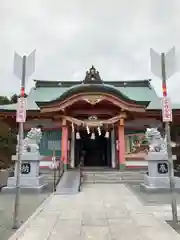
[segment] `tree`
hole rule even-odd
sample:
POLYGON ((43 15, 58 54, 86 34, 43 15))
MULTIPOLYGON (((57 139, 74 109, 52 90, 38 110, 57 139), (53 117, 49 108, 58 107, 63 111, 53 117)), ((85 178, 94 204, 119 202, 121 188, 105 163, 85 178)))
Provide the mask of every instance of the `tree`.
MULTIPOLYGON (((16 153, 16 148, 17 140, 16 133, 14 132, 12 132, 11 128, 7 124, 2 121, 0 123, 0 169, 2 168, 6 168, 10 166, 12 162, 11 161, 11 156, 16 153)), ((9 99, 8 97, 4 96, 0 96, 0 105, 4 105, 8 104, 17 103, 17 100, 19 96, 16 94, 15 94, 9 99)), ((25 97, 27 97, 27 94, 25 94, 25 97)))
MULTIPOLYGON (((6 96, 0 96, 0 105, 5 105, 10 104, 17 103, 17 101, 20 96, 21 95, 13 94, 10 98, 10 99, 6 96)), ((25 92, 25 96, 24 97, 26 98, 28 96, 25 92)))
POLYGON ((11 161, 11 156, 16 153, 16 149, 17 139, 16 135, 7 124, 1 121, 0 124, 1 125, 0 132, 0 169, 2 168, 6 168, 10 166, 12 162, 11 161))
MULTIPOLYGON (((17 103, 17 101, 20 96, 21 95, 13 94, 11 97, 10 102, 13 103, 17 103)), ((26 92, 24 96, 26 99, 27 95, 26 92)))
POLYGON ((17 103, 18 95, 17 94, 13 94, 11 97, 10 102, 13 103, 17 103))
POLYGON ((11 102, 8 97, 4 96, 0 96, 0 105, 4 105, 12 103, 11 102))

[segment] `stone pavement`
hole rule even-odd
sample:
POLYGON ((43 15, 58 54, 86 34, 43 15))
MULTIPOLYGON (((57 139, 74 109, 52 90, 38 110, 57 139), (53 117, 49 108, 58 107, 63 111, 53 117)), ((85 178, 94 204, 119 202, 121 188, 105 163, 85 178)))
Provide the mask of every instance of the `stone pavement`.
POLYGON ((94 184, 90 185, 84 185, 82 192, 78 194, 65 196, 61 195, 53 195, 48 199, 43 204, 33 215, 26 224, 21 227, 9 240, 84 240, 88 239, 103 240, 158 240, 180 239, 180 236, 167 224, 162 219, 155 216, 153 212, 151 212, 149 208, 144 207, 134 194, 123 184, 102 184, 94 184))
MULTIPOLYGON (((4 193, 0 193, 0 240, 6 240, 16 231, 11 229, 13 224, 12 221, 12 217, 14 209, 14 201, 15 195, 13 194, 4 193)), ((33 213, 37 208, 50 194, 49 192, 45 192, 42 194, 32 194, 34 195, 26 194, 21 194, 20 200, 21 208, 20 206, 20 211, 18 219, 19 219, 21 223, 25 222, 33 213)))

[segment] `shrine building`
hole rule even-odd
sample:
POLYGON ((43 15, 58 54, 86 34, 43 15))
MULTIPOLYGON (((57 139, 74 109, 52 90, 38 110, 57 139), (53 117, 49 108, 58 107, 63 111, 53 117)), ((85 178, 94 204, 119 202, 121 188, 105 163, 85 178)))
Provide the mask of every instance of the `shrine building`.
MULTIPOLYGON (((122 169, 136 167, 144 167, 148 166, 144 158, 147 145, 143 137, 147 126, 153 127, 162 126, 161 101, 151 84, 151 80, 123 81, 104 81, 97 70, 93 66, 86 73, 84 80, 80 81, 45 81, 35 80, 35 87, 32 88, 27 98, 27 120, 24 126, 25 133, 31 128, 41 124, 43 127, 43 136, 40 145, 40 152, 43 157, 41 164, 42 167, 47 167, 52 156, 52 152, 55 151, 56 156, 62 160, 67 168, 75 168, 79 166, 80 159, 84 158, 84 166, 122 169)), ((5 121, 12 128, 17 128, 16 117, 16 104, 4 105, 0 107, 0 115, 1 121, 5 121)), ((173 112, 172 137, 175 141, 179 141, 180 104, 172 104, 173 112)))

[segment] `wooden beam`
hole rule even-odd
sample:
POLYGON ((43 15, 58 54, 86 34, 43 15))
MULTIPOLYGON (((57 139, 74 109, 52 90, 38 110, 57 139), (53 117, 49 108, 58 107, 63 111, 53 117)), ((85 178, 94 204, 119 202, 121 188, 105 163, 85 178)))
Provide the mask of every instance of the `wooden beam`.
POLYGON ((98 109, 100 110, 96 109, 91 110, 89 109, 85 110, 81 109, 76 109, 78 110, 72 110, 70 111, 71 115, 75 116, 76 115, 106 115, 113 116, 116 114, 112 111, 108 111, 107 109, 98 109))

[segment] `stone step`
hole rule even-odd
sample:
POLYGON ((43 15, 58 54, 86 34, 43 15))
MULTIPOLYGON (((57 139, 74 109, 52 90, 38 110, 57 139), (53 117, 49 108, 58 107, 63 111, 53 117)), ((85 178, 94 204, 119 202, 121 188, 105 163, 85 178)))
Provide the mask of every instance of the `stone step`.
POLYGON ((130 179, 128 178, 133 179, 142 179, 145 177, 143 176, 129 176, 115 175, 105 175, 107 174, 103 175, 104 174, 100 175, 94 174, 88 175, 90 174, 86 175, 88 174, 84 174, 82 175, 86 176, 90 178, 92 177, 101 178, 116 178, 114 179, 118 178, 125 179, 130 179))
MULTIPOLYGON (((117 183, 121 182, 122 183, 141 182, 143 181, 145 172, 136 172, 126 171, 122 172, 118 171, 103 171, 105 172, 99 171, 83 171, 83 178, 84 182, 90 183, 91 182, 107 183, 109 182, 114 183, 112 182, 117 183)), ((45 182, 53 182, 54 178, 53 173, 51 172, 47 173, 42 175, 45 176, 45 182)), ((56 176, 56 180, 57 178, 59 176, 56 176)))
POLYGON ((114 177, 108 177, 104 176, 100 177, 94 176, 90 177, 85 175, 83 176, 85 180, 94 180, 92 179, 101 180, 118 180, 116 181, 123 180, 142 180, 145 178, 128 178, 114 177))
POLYGON ((118 172, 120 171, 114 172, 99 172, 95 171, 97 172, 83 172, 83 181, 86 183, 94 182, 99 183, 125 183, 138 182, 138 183, 143 181, 145 172, 118 172))
POLYGON ((125 183, 123 184, 128 183, 143 183, 143 180, 136 180, 138 179, 134 180, 129 180, 131 179, 127 180, 119 180, 105 179, 90 179, 92 180, 88 179, 86 179, 82 181, 84 182, 82 183, 125 183))
POLYGON ((115 176, 113 175, 118 176, 142 176, 146 173, 144 172, 136 172, 138 173, 132 172, 119 172, 121 171, 113 172, 87 172, 83 171, 84 174, 89 175, 104 175, 115 176))

